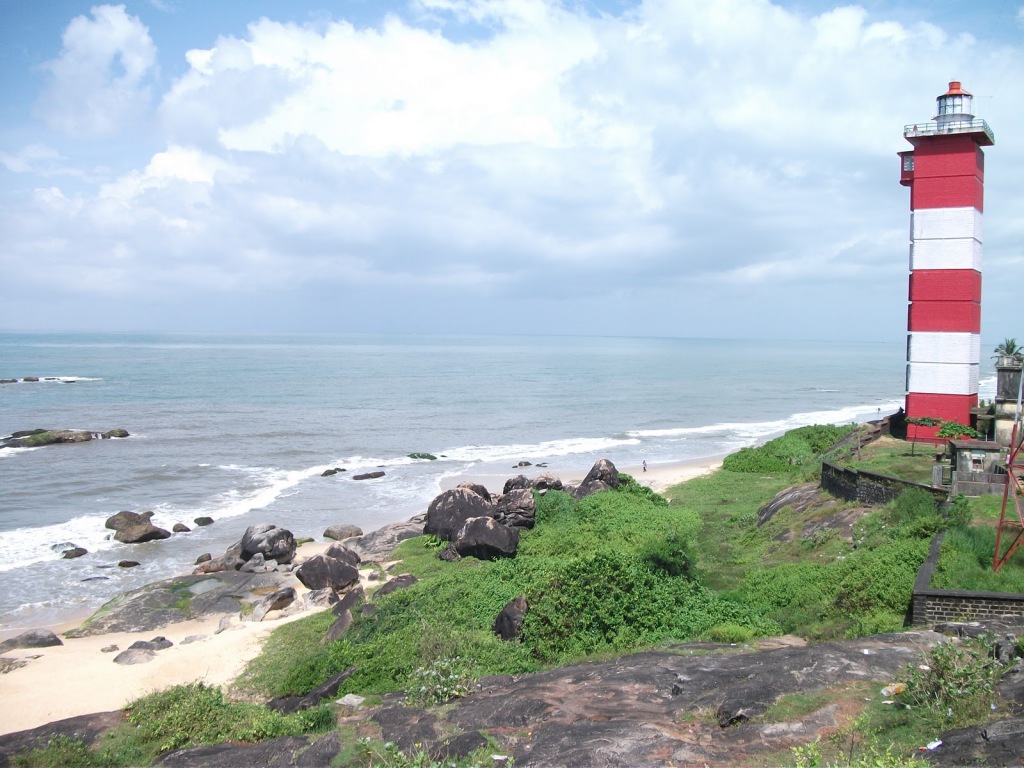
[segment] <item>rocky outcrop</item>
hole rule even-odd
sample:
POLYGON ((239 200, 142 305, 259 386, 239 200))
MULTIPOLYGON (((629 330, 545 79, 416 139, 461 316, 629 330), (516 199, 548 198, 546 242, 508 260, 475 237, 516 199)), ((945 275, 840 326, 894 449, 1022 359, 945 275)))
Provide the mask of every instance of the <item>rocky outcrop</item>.
POLYGON ((578 500, 599 492, 611 489, 617 489, 620 483, 618 471, 612 462, 606 459, 601 459, 595 463, 586 477, 575 490, 573 495, 578 500))
POLYGON ((417 515, 406 521, 387 525, 377 530, 353 539, 346 540, 346 546, 358 553, 364 561, 379 562, 389 559, 392 553, 399 543, 409 538, 413 538, 424 534, 425 515, 417 515))
POLYGON ((380 478, 385 476, 385 472, 382 470, 378 470, 359 474, 353 476, 352 479, 358 481, 374 479, 380 478))
POLYGON ((35 648, 43 648, 64 645, 57 635, 48 629, 31 629, 0 643, 0 654, 14 649, 35 648))
POLYGON ((492 631, 503 640, 510 641, 519 637, 528 608, 525 595, 520 595, 508 602, 499 613, 492 627, 492 631))
POLYGON ((506 526, 524 529, 532 529, 535 523, 536 513, 536 507, 533 495, 528 489, 512 489, 502 494, 495 507, 495 519, 500 523, 506 526))
POLYGON ((284 587, 273 592, 257 600, 253 605, 252 621, 261 622, 270 611, 275 610, 281 610, 291 605, 295 602, 297 595, 296 590, 291 587, 284 587))
POLYGON ((101 433, 85 430, 56 429, 54 430, 40 429, 18 431, 7 437, 0 439, 0 448, 15 448, 38 447, 57 444, 78 443, 86 442, 95 439, 104 439, 128 437, 129 433, 123 429, 116 429, 101 433))
POLYGON ((153 516, 153 512, 149 511, 141 513, 123 510, 107 518, 105 522, 105 528, 117 531, 133 525, 141 525, 149 522, 153 516))
POLYGON ((358 581, 359 575, 357 568, 345 561, 325 554, 321 554, 310 558, 300 565, 294 572, 299 581, 308 589, 317 590, 329 588, 338 591, 345 589, 358 581))
POLYGON ((364 535, 362 529, 357 526, 348 524, 340 524, 329 526, 323 533, 323 538, 341 541, 350 538, 364 535))
POLYGON ((116 531, 114 535, 115 540, 124 543, 142 543, 155 540, 160 540, 172 537, 171 532, 153 525, 147 521, 143 523, 134 525, 128 525, 116 531))
POLYGON ((432 501, 427 510, 424 533, 446 540, 451 540, 468 519, 480 517, 493 517, 495 509, 493 504, 471 489, 464 487, 458 487, 443 492, 432 501))
POLYGON ((482 560, 492 560, 503 558, 514 557, 519 543, 519 530, 505 525, 490 517, 473 517, 468 519, 452 538, 452 543, 457 553, 462 557, 472 556, 482 560))
POLYGON ((279 527, 273 524, 266 523, 249 526, 240 541, 239 556, 243 561, 247 561, 259 552, 265 560, 273 560, 281 564, 287 564, 292 562, 297 548, 295 539, 291 531, 279 527))

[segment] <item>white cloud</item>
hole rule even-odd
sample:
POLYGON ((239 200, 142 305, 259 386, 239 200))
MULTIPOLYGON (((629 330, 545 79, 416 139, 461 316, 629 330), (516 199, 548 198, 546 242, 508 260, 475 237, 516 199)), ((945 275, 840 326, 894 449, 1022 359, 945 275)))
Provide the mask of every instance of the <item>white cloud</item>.
POLYGON ((148 82, 156 63, 156 49, 145 26, 137 18, 127 14, 123 5, 102 5, 91 8, 92 19, 79 15, 67 26, 62 39, 63 46, 58 58, 45 64, 51 79, 36 106, 38 114, 53 128, 72 135, 87 136, 106 136, 118 134, 127 124, 134 124, 144 117, 151 99, 148 82))
POLYGON ((59 154, 54 149, 37 143, 32 143, 15 152, 0 151, 0 163, 10 171, 16 173, 43 172, 59 159, 59 154))
MULTIPOLYGON (((54 188, 0 221, 7 233, 0 266, 23 286, 103 286, 106 294, 162 297, 212 291, 237 292, 236 304, 269 294, 342 313, 337 323, 351 328, 357 307, 368 323, 432 306, 476 329, 482 301, 501 306, 515 329, 514 301, 548 302, 545 310, 579 332, 583 308, 607 298, 610 308, 589 331, 623 332, 615 323, 643 328, 672 301, 679 326, 661 331, 696 334, 755 316, 758 329, 791 328, 794 317, 879 301, 893 309, 863 319, 898 338, 905 313, 907 195, 897 182, 903 123, 927 120, 946 80, 956 76, 978 95, 979 112, 1009 137, 990 151, 988 216, 1024 205, 1015 180, 1023 170, 1020 103, 997 86, 1024 76, 1022 48, 987 46, 927 23, 898 22, 850 5, 810 17, 761 0, 647 0, 616 16, 539 0, 418 0, 409 12, 363 28, 341 20, 309 26, 261 18, 240 35, 180 54, 187 69, 160 97, 159 120, 168 140, 144 164, 74 194, 54 188)), ((95 30, 99 11, 70 25, 64 51, 102 49, 71 30, 95 30)), ((34 169, 30 150, 0 156, 8 168, 34 169)), ((148 36, 121 8, 104 7, 140 40, 148 36)), ((997 271, 1013 261, 1005 247, 991 241, 997 271)), ((150 67, 138 56, 136 85, 143 90, 150 67)), ((849 313, 832 321, 846 329, 849 313)))

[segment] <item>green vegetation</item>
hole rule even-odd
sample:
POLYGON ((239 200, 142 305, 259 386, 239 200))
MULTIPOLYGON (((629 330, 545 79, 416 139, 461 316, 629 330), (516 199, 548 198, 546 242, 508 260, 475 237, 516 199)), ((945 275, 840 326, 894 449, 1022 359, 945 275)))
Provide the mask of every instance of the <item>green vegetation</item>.
POLYGON ((796 466, 817 462, 833 445, 856 428, 852 425, 841 427, 826 425, 814 425, 791 430, 783 435, 756 447, 744 448, 724 459, 724 466, 728 471, 759 474, 765 473, 776 474, 789 472, 796 466))
MULTIPOLYGON (((958 526, 949 528, 942 542, 939 561, 932 576, 931 587, 937 589, 1024 593, 1024 551, 1018 549, 997 574, 992 568, 995 551, 996 529, 986 525, 975 527, 958 526)), ((1012 534, 1001 543, 1004 553, 1012 538, 1012 534)))

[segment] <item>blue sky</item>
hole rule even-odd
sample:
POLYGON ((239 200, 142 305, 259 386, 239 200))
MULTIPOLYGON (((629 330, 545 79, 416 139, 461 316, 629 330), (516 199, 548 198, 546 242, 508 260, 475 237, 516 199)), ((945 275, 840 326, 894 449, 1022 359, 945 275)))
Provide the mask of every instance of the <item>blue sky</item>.
POLYGON ((898 183, 903 124, 929 120, 948 80, 959 79, 975 96, 975 110, 995 131, 997 145, 987 150, 983 341, 1024 336, 1024 186, 1024 7, 1018 2, 829 3, 822 0, 687 0, 572 2, 533 0, 447 0, 304 2, 155 0, 109 4, 54 0, 0 0, 0 300, 6 329, 500 333, 900 340, 905 335, 909 194, 898 183))

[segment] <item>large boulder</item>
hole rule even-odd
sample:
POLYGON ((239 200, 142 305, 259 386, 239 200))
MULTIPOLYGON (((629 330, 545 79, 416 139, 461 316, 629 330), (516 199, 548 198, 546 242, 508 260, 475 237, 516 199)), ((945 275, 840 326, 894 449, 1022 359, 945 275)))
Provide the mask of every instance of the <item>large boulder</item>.
POLYGON ((484 499, 488 501, 492 501, 492 498, 486 487, 481 484, 468 481, 466 481, 459 484, 457 487, 462 488, 466 488, 476 493, 484 499))
POLYGON ((520 474, 507 480, 504 485, 502 493, 507 494, 513 490, 522 489, 529 489, 532 485, 532 481, 524 475, 520 474))
POLYGON ((26 648, 40 648, 64 645, 54 632, 47 629, 31 629, 0 643, 0 653, 6 652, 13 649, 26 648))
POLYGON ((357 568, 342 560, 320 554, 309 559, 298 567, 294 572, 299 581, 309 590, 316 590, 329 588, 339 591, 345 589, 358 581, 359 575, 357 568))
POLYGON ((149 511, 142 513, 138 513, 125 510, 117 513, 107 518, 105 522, 105 527, 117 531, 132 525, 140 525, 149 522, 153 515, 153 512, 149 511))
POLYGON ((618 471, 612 462, 606 459, 600 459, 593 466, 584 480, 575 490, 573 495, 578 500, 601 491, 618 488, 620 483, 618 471))
POLYGON ((364 561, 382 562, 390 558, 397 545, 407 539, 424 535, 425 514, 420 514, 406 521, 385 525, 379 529, 345 542, 348 547, 358 553, 364 561))
POLYGON ((114 539, 123 543, 142 543, 155 540, 167 539, 171 537, 171 532, 153 525, 148 522, 138 524, 129 525, 116 531, 114 535, 114 539))
POLYGON ((531 492, 525 489, 515 489, 504 493, 498 501, 496 507, 495 519, 504 525, 519 528, 531 529, 535 526, 536 510, 534 498, 531 492))
POLYGON ((519 530, 503 525, 491 517, 475 517, 467 520, 451 540, 459 555, 463 557, 470 556, 483 560, 490 560, 515 556, 519 541, 519 530))
POLYGON ((272 524, 258 524, 248 527, 241 539, 239 557, 246 562, 254 555, 258 553, 262 554, 265 560, 274 560, 280 564, 287 564, 292 562, 296 549, 296 543, 292 532, 272 524))
POLYGON ((555 490, 563 490, 563 483, 559 478, 551 473, 544 473, 533 480, 533 488, 538 491, 555 490))
POLYGON ((494 505, 469 488, 458 487, 443 492, 434 499, 428 507, 423 533, 434 535, 445 540, 451 540, 468 519, 480 517, 493 518, 495 511, 494 505))
POLYGON ((510 641, 519 637, 528 608, 525 595, 520 595, 508 602, 496 618, 492 626, 492 631, 503 640, 510 641))
POLYGON ((336 542, 328 547, 323 554, 328 557, 332 557, 343 561, 354 567, 358 567, 361 562, 361 558, 359 554, 352 549, 339 542, 336 542))
POLYGON ((261 622, 268 613, 273 610, 281 610, 293 604, 297 595, 295 589, 291 587, 283 587, 261 598, 253 604, 252 620, 256 622, 261 622))
POLYGON ((323 537, 334 540, 339 541, 346 539, 363 535, 362 529, 357 526, 349 524, 336 524, 328 527, 323 533, 323 537))

